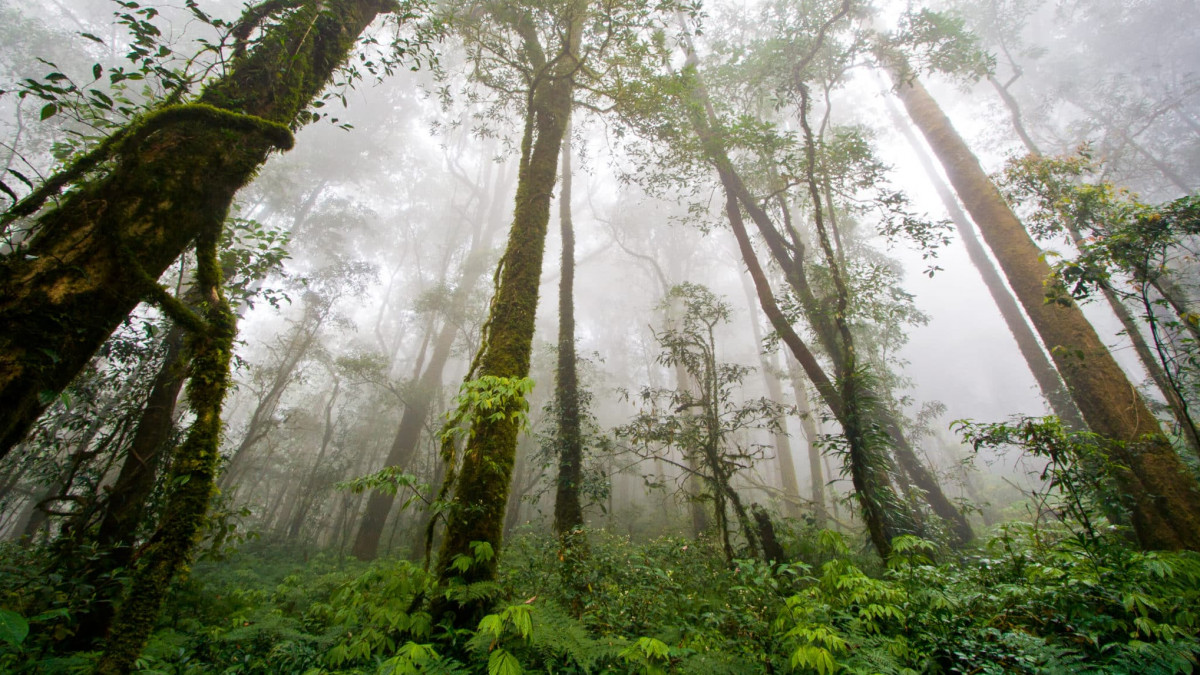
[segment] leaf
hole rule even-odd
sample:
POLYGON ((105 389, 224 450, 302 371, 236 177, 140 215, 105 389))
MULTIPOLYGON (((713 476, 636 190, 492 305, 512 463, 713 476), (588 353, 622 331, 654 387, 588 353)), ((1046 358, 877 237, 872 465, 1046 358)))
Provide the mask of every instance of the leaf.
POLYGON ((40 120, 43 121, 55 115, 59 110, 58 106, 51 102, 42 108, 40 114, 40 120))
POLYGON ((96 42, 100 44, 105 44, 103 40, 95 35, 90 33, 85 32, 81 32, 80 35, 85 38, 92 41, 96 42))
POLYGON ((500 616, 495 614, 489 614, 482 618, 477 628, 477 633, 487 633, 491 635, 493 639, 499 638, 503 632, 503 622, 500 616))
POLYGON ((93 65, 92 71, 93 75, 93 79, 97 80, 100 79, 103 73, 103 68, 101 64, 97 63, 93 65))
POLYGON ((502 648, 498 648, 489 655, 488 668, 488 675, 521 675, 523 671, 518 660, 511 654, 502 648))
POLYGON ((0 609, 0 638, 14 647, 18 647, 24 640, 28 634, 29 630, 29 624, 21 615, 9 610, 0 609))
POLYGON ((14 169, 9 169, 9 173, 13 175, 24 184, 31 189, 34 189, 33 183, 30 180, 30 179, 20 172, 14 169))

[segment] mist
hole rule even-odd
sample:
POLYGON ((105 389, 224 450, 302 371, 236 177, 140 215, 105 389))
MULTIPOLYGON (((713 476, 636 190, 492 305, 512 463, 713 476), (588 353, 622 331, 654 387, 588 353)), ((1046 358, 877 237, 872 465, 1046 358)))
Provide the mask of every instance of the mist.
POLYGON ((898 2, 843 0, 683 3, 489 2, 56 0, 32 6, 0 0, 0 438, 0 665, 7 672, 189 673, 614 672, 1130 672, 1191 672, 1200 653, 1200 452, 1196 238, 1200 212, 1200 22, 1194 1, 1020 0, 898 2))

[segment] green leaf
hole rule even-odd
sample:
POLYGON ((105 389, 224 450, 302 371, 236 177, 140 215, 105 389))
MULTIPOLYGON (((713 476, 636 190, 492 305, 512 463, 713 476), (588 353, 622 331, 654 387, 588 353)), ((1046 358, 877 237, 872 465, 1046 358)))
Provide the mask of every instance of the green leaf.
POLYGON ((24 640, 28 634, 29 630, 29 624, 21 615, 9 610, 0 609, 0 639, 17 648, 24 640))
POLYGON ((103 40, 95 35, 85 32, 81 32, 80 35, 85 38, 92 41, 96 42, 100 44, 105 44, 103 40))
POLYGON ((103 73, 103 68, 101 64, 97 63, 93 65, 92 74, 93 72, 93 79, 99 80, 103 73))
POLYGON ((489 655, 488 668, 488 675, 521 675, 523 671, 518 660, 511 654, 502 648, 497 648, 489 655))
POLYGON ((491 635, 493 639, 499 638, 503 632, 503 622, 500 616, 495 614, 490 614, 483 617, 480 622, 477 629, 477 633, 486 633, 491 635))
POLYGON ((58 105, 52 103, 42 107, 40 114, 40 120, 43 121, 55 115, 59 110, 58 105))

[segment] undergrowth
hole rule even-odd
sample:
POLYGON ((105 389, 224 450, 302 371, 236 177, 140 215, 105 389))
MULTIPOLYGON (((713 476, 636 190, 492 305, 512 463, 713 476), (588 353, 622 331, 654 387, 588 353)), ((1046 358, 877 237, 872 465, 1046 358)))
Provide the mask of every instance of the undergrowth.
MULTIPOLYGON (((366 564, 327 553, 308 556, 262 543, 251 543, 230 560, 198 563, 187 580, 177 586, 138 670, 145 675, 407 673, 820 673, 1189 673, 1200 653, 1200 557, 1189 553, 1138 552, 1114 537, 1081 542, 1068 531, 1014 523, 997 529, 986 543, 953 559, 913 536, 896 539, 888 566, 852 551, 842 536, 828 531, 792 533, 786 564, 740 560, 730 567, 714 542, 665 537, 641 543, 600 531, 590 532, 591 556, 582 583, 562 583, 554 538, 523 533, 505 545, 499 584, 488 589, 495 609, 471 632, 435 625, 423 608, 435 588, 418 564, 392 558, 366 564)), ((60 660, 40 657, 36 646, 54 638, 31 623, 30 637, 0 646, 0 668, 8 672, 88 672, 89 654, 60 660)), ((65 580, 24 578, 21 593, 46 593, 65 580)), ((12 601, 14 568, 4 567, 2 583, 12 601)))

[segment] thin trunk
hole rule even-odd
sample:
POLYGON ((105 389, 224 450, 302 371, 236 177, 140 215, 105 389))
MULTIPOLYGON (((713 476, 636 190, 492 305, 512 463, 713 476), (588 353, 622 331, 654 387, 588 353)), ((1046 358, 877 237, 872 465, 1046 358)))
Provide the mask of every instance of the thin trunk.
MULTIPOLYGON (((799 518, 801 514, 799 489, 792 451, 785 425, 781 424, 781 428, 772 432, 772 439, 776 450, 781 486, 785 495, 784 512, 789 518, 799 518)), ((752 308, 757 304, 752 282, 743 275, 742 284, 750 309, 751 326, 762 374, 769 398, 776 403, 783 403, 782 387, 772 361, 773 355, 762 351, 763 334, 757 316, 752 308)))
POLYGON ((797 412, 806 441, 811 483, 811 497, 814 507, 814 524, 819 528, 825 528, 827 518, 824 473, 822 469, 821 454, 818 444, 818 431, 799 364, 794 357, 787 357, 789 377, 797 404, 797 412))
POLYGON ((1091 430, 1117 441, 1112 447, 1115 464, 1110 469, 1132 506, 1134 530, 1143 547, 1200 550, 1200 494, 1195 481, 1167 441, 1150 410, 1076 305, 1045 302, 1044 281, 1052 274, 1037 247, 939 107, 918 80, 914 79, 898 83, 898 95, 943 165, 949 179, 998 260, 1014 292, 1049 350, 1091 430))
POLYGON ((146 508, 164 459, 170 454, 168 448, 174 428, 174 415, 179 394, 186 376, 186 369, 183 359, 185 331, 174 323, 164 337, 166 351, 118 476, 112 488, 96 537, 96 544, 107 553, 87 573, 97 581, 97 599, 79 619, 72 644, 81 649, 105 635, 114 616, 113 600, 119 595, 121 587, 105 577, 113 570, 128 566, 132 558, 136 537, 146 517, 146 508))
POLYGON ((561 154, 562 187, 559 196, 562 249, 558 307, 559 321, 556 390, 559 462, 554 513, 554 530, 563 540, 565 549, 568 541, 579 543, 576 538, 567 537, 571 532, 583 526, 583 512, 579 493, 583 472, 583 454, 575 343, 573 290, 574 286, 574 233, 571 214, 571 197, 572 173, 569 123, 561 154))
MULTIPOLYGON (((989 75, 988 80, 992 85, 1008 110, 1014 130, 1030 154, 1041 155, 1040 151, 1025 127, 1022 114, 1018 103, 1008 90, 1014 80, 1010 79, 1008 84, 1001 83, 994 75, 989 75)), ((924 155, 923 150, 918 149, 917 145, 910 142, 919 155, 924 155)), ((896 124, 903 130, 907 130, 907 125, 896 124)), ((925 168, 928 174, 931 169, 925 168)), ((922 163, 928 162, 927 157, 922 163)), ((909 132, 905 131, 907 137, 909 132)))
POLYGON ((339 393, 340 385, 340 380, 334 377, 334 386, 324 410, 324 431, 320 448, 312 467, 303 483, 303 491, 298 508, 292 518, 288 533, 288 537, 293 540, 297 539, 303 526, 308 511, 311 507, 319 490, 316 479, 320 471, 334 432, 333 408, 339 393))
POLYGON ((303 323, 296 327, 296 332, 289 341, 271 382, 266 391, 259 399, 249 421, 241 442, 231 454, 228 464, 218 481, 222 490, 232 490, 249 465, 252 448, 275 427, 273 418, 284 393, 293 380, 293 375, 315 342, 318 332, 328 313, 327 309, 313 309, 311 305, 306 307, 303 323), (312 320, 313 325, 309 326, 309 311, 317 311, 312 320))
MULTIPOLYGON (((440 386, 445 366, 451 353, 455 336, 455 326, 447 319, 439 331, 433 353, 425 370, 412 393, 401 417, 400 423, 385 461, 385 465, 408 469, 419 445, 422 430, 429 413, 434 396, 434 390, 440 386)), ((375 491, 367 499, 367 506, 353 544, 352 555, 361 560, 371 560, 377 556, 381 538, 396 495, 375 491)))

